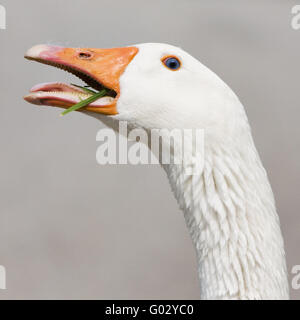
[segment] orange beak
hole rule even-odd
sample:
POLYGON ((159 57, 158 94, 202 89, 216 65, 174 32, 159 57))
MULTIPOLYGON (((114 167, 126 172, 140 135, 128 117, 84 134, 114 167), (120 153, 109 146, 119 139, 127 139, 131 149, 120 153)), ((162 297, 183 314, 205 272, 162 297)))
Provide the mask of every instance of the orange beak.
MULTIPOLYGON (((120 95, 120 89, 119 80, 128 65, 137 53, 139 48, 133 47, 128 47, 108 49, 93 49, 65 48, 57 46, 40 45, 32 47, 26 54, 25 58, 36 61, 56 67, 72 73, 87 83, 92 88, 100 92, 104 87, 107 91, 107 95, 79 110, 85 110, 109 115, 113 115, 117 114, 117 101, 120 95)), ((41 105, 56 106, 58 107, 67 108, 92 95, 78 86, 59 83, 45 83, 33 87, 28 95, 23 98, 30 103, 41 105)))

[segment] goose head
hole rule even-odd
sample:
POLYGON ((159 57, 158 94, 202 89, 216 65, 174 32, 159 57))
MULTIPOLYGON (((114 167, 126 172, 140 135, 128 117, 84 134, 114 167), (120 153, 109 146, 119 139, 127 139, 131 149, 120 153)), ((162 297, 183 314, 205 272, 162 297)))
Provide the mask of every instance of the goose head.
MULTIPOLYGON (((26 53, 25 58, 63 69, 74 74, 83 80, 94 89, 99 90, 104 87, 107 89, 108 95, 79 110, 99 119, 110 126, 119 121, 127 121, 130 126, 148 129, 174 128, 183 129, 201 128, 207 131, 208 135, 223 138, 234 134, 237 124, 241 124, 244 117, 243 109, 236 96, 228 86, 214 73, 185 51, 172 45, 155 43, 147 43, 129 47, 109 49, 92 49, 66 48, 55 46, 39 45, 32 48, 26 53)), ((33 87, 28 95, 24 97, 28 102, 39 105, 46 105, 67 108, 89 95, 78 87, 59 83, 45 83, 33 87)))
MULTIPOLYGON (((167 166, 167 170, 171 186, 178 201, 185 214, 186 222, 197 251, 198 263, 198 272, 201 283, 201 297, 223 299, 228 298, 273 299, 288 297, 288 287, 282 238, 271 189, 265 172, 255 149, 244 108, 230 88, 214 73, 182 49, 170 45, 147 43, 123 48, 105 49, 79 49, 42 45, 35 46, 26 53, 26 58, 63 69, 77 76, 98 92, 106 88, 106 96, 102 97, 79 110, 98 119, 117 130, 117 124, 121 121, 126 121, 131 128, 156 129, 203 129, 205 136, 205 166, 203 175, 191 178, 184 176, 181 166, 167 166)), ((77 86, 59 83, 43 83, 34 87, 24 99, 34 104, 67 108, 87 98, 92 95, 77 86)))

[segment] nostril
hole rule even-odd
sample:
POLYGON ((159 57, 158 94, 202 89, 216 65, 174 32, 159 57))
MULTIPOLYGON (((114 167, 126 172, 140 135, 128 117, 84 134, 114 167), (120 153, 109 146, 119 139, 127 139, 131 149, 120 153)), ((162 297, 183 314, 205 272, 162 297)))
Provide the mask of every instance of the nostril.
POLYGON ((80 57, 78 58, 85 59, 90 59, 92 56, 93 55, 89 52, 79 52, 78 56, 80 57))

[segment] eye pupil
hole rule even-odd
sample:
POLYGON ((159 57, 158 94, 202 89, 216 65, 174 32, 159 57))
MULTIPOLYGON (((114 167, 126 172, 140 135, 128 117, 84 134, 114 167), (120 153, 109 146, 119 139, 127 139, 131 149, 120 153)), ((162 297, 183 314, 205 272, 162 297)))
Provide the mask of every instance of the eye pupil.
POLYGON ((163 61, 166 66, 167 67, 172 70, 176 70, 179 69, 180 65, 181 65, 180 62, 177 58, 173 57, 168 57, 170 58, 167 58, 163 61))

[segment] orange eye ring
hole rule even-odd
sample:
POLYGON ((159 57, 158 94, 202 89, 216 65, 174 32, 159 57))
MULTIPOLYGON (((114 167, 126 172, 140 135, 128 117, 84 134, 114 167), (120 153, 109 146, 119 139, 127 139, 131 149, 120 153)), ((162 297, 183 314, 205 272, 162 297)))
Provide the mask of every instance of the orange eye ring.
POLYGON ((164 66, 170 70, 172 71, 176 71, 180 69, 181 65, 181 62, 179 58, 175 56, 171 55, 170 55, 163 57, 161 60, 164 66))

